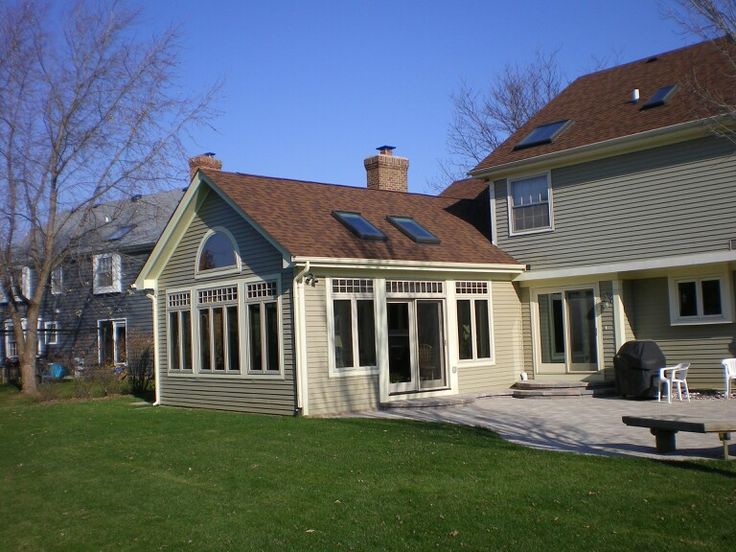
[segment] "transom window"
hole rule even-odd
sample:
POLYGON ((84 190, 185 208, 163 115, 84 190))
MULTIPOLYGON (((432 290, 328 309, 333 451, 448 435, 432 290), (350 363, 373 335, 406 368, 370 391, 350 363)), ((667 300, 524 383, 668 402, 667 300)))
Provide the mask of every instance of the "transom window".
POLYGON ((106 293, 119 293, 121 290, 121 262, 120 255, 107 253, 93 256, 93 290, 95 294, 106 293))
POLYGON ((456 293, 459 297, 456 302, 457 312, 459 354, 459 360, 488 359, 492 358, 491 335, 491 323, 487 282, 456 282, 456 293))
POLYGON ((192 371, 191 314, 191 291, 170 293, 167 298, 168 318, 169 370, 192 371))
POLYGON ((671 324, 723 323, 731 321, 730 296, 730 287, 726 276, 713 276, 709 277, 690 278, 686 277, 669 280, 671 324))
POLYGON ((276 282, 258 282, 246 284, 246 322, 249 358, 249 373, 276 374, 280 373, 279 313, 276 282))
POLYGON ((387 293, 398 294, 443 294, 443 283, 435 281, 396 281, 388 280, 386 283, 386 289, 387 293))
POLYGON ((199 272, 210 271, 220 271, 238 268, 238 256, 233 238, 230 234, 222 229, 213 232, 206 237, 199 255, 197 268, 199 272))
POLYGON ((367 371, 374 370, 376 366, 375 319, 374 308, 373 281, 369 279, 333 279, 332 284, 332 310, 331 314, 332 332, 333 365, 336 372, 363 370, 367 371))
POLYGON ((240 373, 240 359, 238 318, 238 299, 237 286, 228 286, 199 291, 197 312, 199 327, 199 371, 205 373, 240 373))
POLYGON ((551 229, 551 212, 550 189, 548 175, 545 174, 531 177, 509 181, 509 222, 511 235, 551 229))

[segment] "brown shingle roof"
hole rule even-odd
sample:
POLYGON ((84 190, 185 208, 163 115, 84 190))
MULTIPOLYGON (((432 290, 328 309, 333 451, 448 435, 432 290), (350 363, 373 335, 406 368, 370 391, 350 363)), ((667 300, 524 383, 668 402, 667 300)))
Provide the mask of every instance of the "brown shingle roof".
POLYGON ((693 91, 694 85, 722 98, 731 105, 736 104, 736 89, 732 76, 727 75, 726 60, 722 48, 735 48, 723 38, 716 41, 708 41, 580 77, 572 83, 478 165, 473 172, 535 157, 695 120, 719 114, 714 105, 702 101, 701 95, 693 91), (565 130, 551 143, 514 151, 513 147, 537 126, 564 119, 572 120, 573 124, 565 130), (664 105, 641 111, 642 106, 660 87, 677 83, 678 89, 664 105), (633 88, 640 89, 640 100, 637 105, 630 102, 633 88))
POLYGON ((439 194, 440 196, 447 197, 470 199, 475 199, 488 188, 488 183, 486 180, 474 178, 468 178, 455 181, 439 194))
POLYGON ((487 264, 519 264, 513 258, 490 243, 489 230, 477 227, 472 207, 465 204, 466 200, 300 181, 202 169, 202 173, 233 201, 269 235, 293 256, 439 262, 453 262, 487 264), (332 215, 333 210, 354 211, 359 212, 389 237, 386 241, 369 241, 358 238, 332 215), (387 215, 409 215, 441 239, 441 244, 425 244, 415 243, 386 220, 387 215))

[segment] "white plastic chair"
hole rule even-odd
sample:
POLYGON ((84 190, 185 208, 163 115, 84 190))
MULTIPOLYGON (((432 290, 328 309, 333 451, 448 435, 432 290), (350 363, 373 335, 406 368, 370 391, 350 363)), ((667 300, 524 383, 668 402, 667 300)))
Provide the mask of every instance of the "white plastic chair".
POLYGON ((730 380, 736 380, 736 358, 729 358, 727 359, 723 359, 721 364, 724 370, 725 388, 726 399, 730 399, 731 386, 730 380))
POLYGON ((666 367, 659 369, 658 384, 658 401, 661 401, 662 387, 666 387, 667 397, 668 403, 671 403, 673 389, 676 384, 679 400, 682 401, 682 388, 684 387, 687 400, 690 402, 689 390, 687 385, 686 378, 690 363, 685 362, 671 367, 666 367))

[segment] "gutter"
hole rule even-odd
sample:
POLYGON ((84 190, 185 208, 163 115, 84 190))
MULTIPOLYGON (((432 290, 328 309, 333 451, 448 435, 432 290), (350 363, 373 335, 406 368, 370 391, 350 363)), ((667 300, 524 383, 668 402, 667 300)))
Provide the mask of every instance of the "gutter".
POLYGON ((304 309, 304 294, 303 289, 304 277, 310 270, 311 266, 308 260, 303 267, 293 277, 292 291, 293 310, 295 359, 296 405, 295 414, 308 415, 307 364, 306 339, 306 323, 304 309))
POLYGON ((160 392, 159 369, 160 365, 159 352, 159 330, 158 311, 157 296, 155 293, 146 295, 152 302, 153 327, 154 351, 154 375, 155 399, 153 406, 160 406, 160 392))
POLYGON ((527 269, 525 264, 502 263, 484 264, 473 263, 385 260, 377 259, 313 257, 291 257, 294 264, 327 269, 341 268, 346 269, 358 269, 405 270, 420 270, 430 272, 444 272, 453 271, 475 273, 486 273, 521 274, 527 269))

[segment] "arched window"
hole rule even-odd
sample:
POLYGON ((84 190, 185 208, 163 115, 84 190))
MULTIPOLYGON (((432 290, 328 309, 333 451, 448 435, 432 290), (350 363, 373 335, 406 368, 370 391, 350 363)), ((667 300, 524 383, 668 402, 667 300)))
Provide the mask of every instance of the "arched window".
POLYGON ((219 229, 209 234, 205 239, 199 255, 197 267, 199 272, 212 270, 233 269, 237 269, 238 265, 238 256, 233 239, 229 232, 223 229, 219 229))

